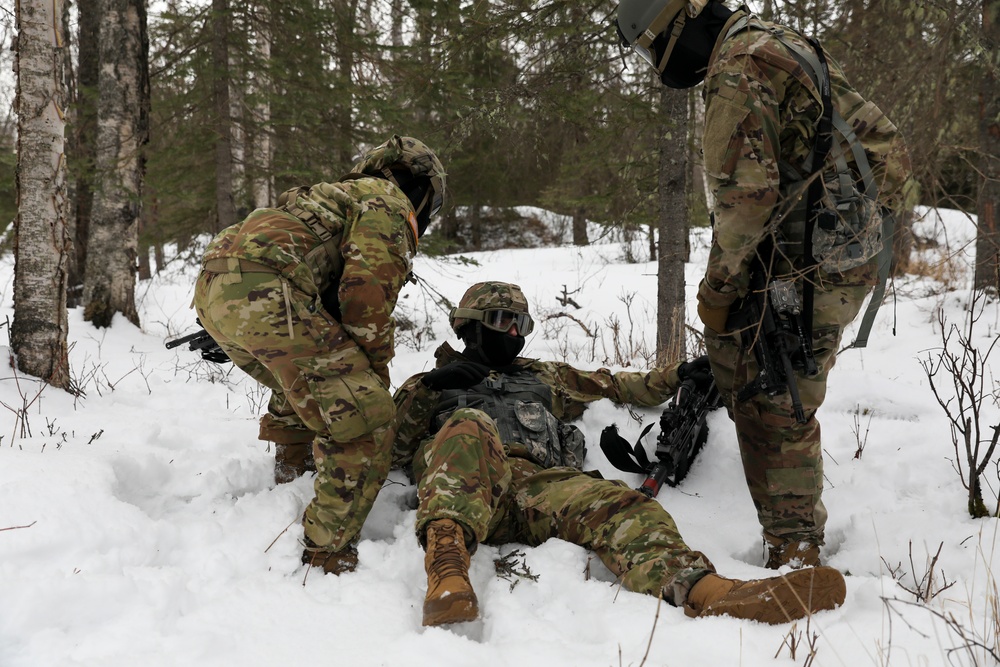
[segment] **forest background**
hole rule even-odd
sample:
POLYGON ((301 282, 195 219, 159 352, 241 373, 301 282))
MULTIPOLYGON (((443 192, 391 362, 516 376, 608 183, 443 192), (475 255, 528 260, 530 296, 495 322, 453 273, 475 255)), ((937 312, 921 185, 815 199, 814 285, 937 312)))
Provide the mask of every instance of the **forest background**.
MULTIPOLYGON (((136 279, 147 279, 170 259, 162 249, 171 241, 188 260, 196 237, 226 228, 290 187, 334 180, 348 172, 358 153, 395 133, 417 136, 436 149, 450 173, 450 200, 422 251, 431 255, 546 242, 538 220, 518 214, 515 206, 537 206, 570 217, 574 245, 589 244, 588 220, 631 237, 646 232, 650 256, 658 259, 657 350, 660 363, 690 353, 683 308, 689 228, 707 223, 707 207, 699 163, 699 91, 671 91, 620 47, 613 26, 615 2, 386 0, 200 0, 14 0, 14 12, 3 7, 3 36, 10 41, 17 91, 0 129, 0 220, 15 218, 1 229, 0 246, 14 246, 16 315, 9 327, 12 355, 19 370, 71 390, 67 356, 67 308, 83 305, 85 320, 102 329, 118 314, 141 327, 135 303, 136 279)), ((824 40, 826 52, 842 61, 856 85, 896 121, 908 141, 915 169, 894 236, 896 272, 935 270, 909 266, 915 244, 909 212, 920 203, 978 213, 974 287, 995 295, 1000 289, 1000 63, 996 46, 1000 0, 762 1, 753 9, 824 40)))
MULTIPOLYGON (((290 186, 335 179, 347 171, 360 151, 396 133, 420 137, 439 152, 449 172, 452 199, 430 252, 485 248, 498 241, 517 245, 514 205, 537 205, 573 217, 576 243, 587 243, 585 219, 637 231, 649 229, 657 222, 661 141, 677 121, 660 112, 665 90, 639 60, 620 50, 613 26, 615 2, 394 0, 162 1, 147 7, 140 0, 77 0, 64 6, 67 155, 71 225, 84 253, 94 185, 100 25, 106 6, 125 5, 142 14, 148 33, 148 103, 140 231, 140 278, 162 265, 162 245, 221 229, 290 186)), ((980 126, 982 81, 995 69, 995 49, 983 40, 980 27, 989 2, 962 0, 792 0, 748 3, 759 14, 820 37, 827 51, 843 64, 852 82, 890 116, 909 140, 915 171, 914 203, 974 211, 980 185, 980 126)), ((12 107, 14 89, 4 84, 0 121, 0 230, 10 231, 15 212, 16 119, 12 107)), ((0 4, 3 70, 10 72, 15 13, 0 4)), ((700 188, 692 186, 691 221, 708 223, 700 188)), ((698 184, 697 137, 690 137, 690 179, 698 184)), ((83 260, 69 284, 82 283, 83 260)), ((688 96, 695 114, 699 95, 688 96)))

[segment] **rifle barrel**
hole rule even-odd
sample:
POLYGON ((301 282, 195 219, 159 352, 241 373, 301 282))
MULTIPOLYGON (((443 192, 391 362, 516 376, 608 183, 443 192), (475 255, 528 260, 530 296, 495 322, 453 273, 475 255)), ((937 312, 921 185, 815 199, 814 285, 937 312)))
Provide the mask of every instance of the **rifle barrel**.
POLYGON ((187 343, 207 334, 206 330, 202 329, 201 330, 183 337, 165 342, 165 349, 172 349, 181 345, 187 343))

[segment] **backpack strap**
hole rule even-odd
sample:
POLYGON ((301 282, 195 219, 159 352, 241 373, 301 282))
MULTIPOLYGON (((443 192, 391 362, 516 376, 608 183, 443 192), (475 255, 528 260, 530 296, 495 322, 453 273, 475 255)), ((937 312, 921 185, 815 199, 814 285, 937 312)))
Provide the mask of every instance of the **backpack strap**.
MULTIPOLYGON (((751 27, 767 31, 786 47, 820 91, 823 112, 817 127, 816 144, 806 160, 805 167, 811 176, 821 172, 832 143, 831 126, 840 135, 850 150, 863 184, 865 195, 873 201, 878 201, 878 189, 864 148, 854 131, 834 106, 831 99, 829 69, 819 41, 807 38, 813 49, 805 49, 785 38, 783 29, 765 25, 748 14, 736 21, 727 33, 726 38, 751 27)), ((892 240, 895 224, 894 217, 888 209, 882 209, 882 231, 883 247, 878 256, 877 281, 854 341, 844 349, 866 347, 875 318, 883 300, 892 258, 892 240)), ((803 289, 803 310, 807 335, 811 335, 811 324, 814 281, 812 277, 817 263, 812 256, 812 231, 815 217, 812 212, 822 193, 822 180, 815 177, 809 187, 804 244, 804 252, 810 266, 803 289)), ((834 156, 841 192, 849 192, 853 185, 844 153, 838 148, 834 156)))
MULTIPOLYGON (((877 269, 877 281, 853 342, 844 349, 866 347, 875 318, 884 298, 892 257, 892 241, 895 225, 894 217, 887 208, 882 213, 882 231, 883 247, 878 256, 877 269)), ((862 143, 842 115, 834 107, 832 115, 833 128, 841 135, 849 148, 862 180, 865 194, 873 201, 878 201, 878 192, 873 173, 862 143)), ((815 82, 824 81, 819 90, 829 92, 829 76, 827 66, 818 42, 809 40, 817 51, 809 52, 777 35, 780 42, 788 48, 815 82), (820 71, 824 74, 824 78, 819 78, 820 71)), ((843 152, 838 150, 834 157, 837 167, 842 192, 848 192, 852 185, 849 179, 850 172, 843 152)), ((811 314, 811 303, 804 303, 804 311, 811 314)), ((811 225, 807 222, 807 235, 811 237, 811 225)), ((824 94, 824 106, 831 103, 824 94)), ((818 139, 822 130, 818 130, 818 139)))
POLYGON ((277 202, 279 208, 296 217, 306 225, 319 239, 330 260, 334 275, 338 276, 342 273, 343 265, 343 259, 339 251, 338 242, 342 236, 335 234, 325 225, 321 221, 317 212, 310 210, 309 201, 306 197, 309 191, 309 187, 299 187, 282 193, 277 202))

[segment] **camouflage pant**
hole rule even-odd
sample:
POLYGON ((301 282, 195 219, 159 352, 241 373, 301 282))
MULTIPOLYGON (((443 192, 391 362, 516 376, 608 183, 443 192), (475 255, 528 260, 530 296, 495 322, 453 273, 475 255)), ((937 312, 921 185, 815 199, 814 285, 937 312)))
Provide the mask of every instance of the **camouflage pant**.
POLYGON ((823 544, 827 512, 822 502, 823 472, 820 425, 814 414, 825 399, 828 375, 834 364, 844 328, 856 317, 870 288, 866 285, 844 285, 814 290, 813 346, 819 373, 812 378, 796 373, 799 392, 807 422, 800 425, 794 418, 789 393, 769 397, 761 393, 741 403, 736 401, 735 394, 756 376, 758 369, 752 351, 741 351, 736 337, 717 335, 709 329, 705 330, 706 347, 717 386, 735 424, 747 483, 765 535, 777 543, 794 540, 823 544))
POLYGON ((572 468, 561 467, 546 469, 526 459, 514 456, 508 457, 492 418, 477 409, 463 408, 454 412, 433 439, 424 443, 413 461, 418 490, 417 535, 422 542, 427 522, 448 517, 461 523, 474 535, 476 541, 492 544, 516 542, 537 546, 553 536, 593 550, 628 590, 664 597, 673 604, 682 605, 692 584, 715 568, 703 554, 691 550, 682 539, 671 516, 657 503, 618 481, 605 480, 572 468))
POLYGON ((196 283, 195 304, 201 323, 237 366, 272 391, 268 412, 261 420, 261 438, 288 445, 311 441, 316 464, 315 497, 305 511, 305 535, 317 545, 339 551, 355 539, 388 472, 392 451, 383 444, 384 427, 395 413, 390 393, 372 370, 365 354, 322 308, 320 300, 295 289, 276 274, 240 271, 218 274, 203 272, 196 283))

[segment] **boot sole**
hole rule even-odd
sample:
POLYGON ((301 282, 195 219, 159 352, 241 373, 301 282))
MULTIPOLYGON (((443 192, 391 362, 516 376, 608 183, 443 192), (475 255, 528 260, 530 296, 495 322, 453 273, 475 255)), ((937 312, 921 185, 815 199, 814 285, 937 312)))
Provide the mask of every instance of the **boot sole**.
POLYGON ((753 585, 734 590, 730 594, 708 606, 700 615, 724 615, 771 624, 780 624, 800 619, 815 612, 833 609, 843 604, 846 597, 846 584, 840 572, 831 567, 820 567, 811 569, 794 571, 774 579, 761 580, 753 585))
POLYGON ((461 592, 452 594, 445 597, 434 600, 424 601, 422 626, 438 626, 448 624, 475 621, 478 617, 478 602, 474 593, 461 592))

